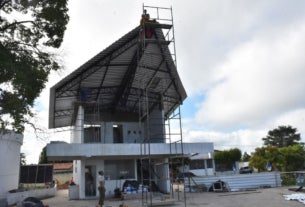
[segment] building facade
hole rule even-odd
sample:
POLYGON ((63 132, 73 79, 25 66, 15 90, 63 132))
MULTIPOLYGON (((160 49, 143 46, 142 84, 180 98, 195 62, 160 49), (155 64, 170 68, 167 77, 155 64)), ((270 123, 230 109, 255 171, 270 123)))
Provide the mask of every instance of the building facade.
POLYGON ((57 142, 47 145, 47 155, 49 160, 73 160, 73 180, 79 187, 79 197, 82 199, 97 195, 98 181, 98 171, 104 171, 105 179, 106 195, 114 193, 114 189, 121 188, 125 180, 136 180, 150 188, 152 182, 156 184, 158 190, 166 193, 170 192, 172 180, 170 170, 172 157, 176 156, 182 157, 194 154, 211 154, 214 150, 213 143, 183 143, 182 136, 180 106, 187 96, 178 74, 175 63, 168 46, 171 41, 166 41, 162 29, 168 28, 172 25, 162 25, 156 22, 149 22, 149 36, 147 36, 147 30, 140 26, 131 31, 80 67, 51 88, 50 95, 49 128, 71 127, 72 133, 70 144, 57 142))

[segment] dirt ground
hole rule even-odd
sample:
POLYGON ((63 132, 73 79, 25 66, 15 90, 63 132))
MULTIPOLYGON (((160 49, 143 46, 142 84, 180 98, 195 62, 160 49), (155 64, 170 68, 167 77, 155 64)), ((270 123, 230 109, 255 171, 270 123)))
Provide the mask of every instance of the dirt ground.
MULTIPOLYGON (((218 206, 227 207, 300 207, 305 205, 295 201, 286 201, 282 195, 290 194, 294 193, 283 187, 284 188, 280 188, 260 189, 255 191, 241 192, 215 193, 208 192, 200 193, 187 193, 186 196, 187 198, 186 203, 188 207, 197 207, 201 206, 212 207, 220 207, 218 206)), ((98 200, 82 200, 68 201, 68 194, 67 190, 59 190, 55 197, 43 200, 43 202, 51 207, 96 207, 98 200)), ((105 207, 109 206, 113 207, 117 207, 123 203, 130 207, 138 207, 142 206, 141 200, 133 199, 135 200, 117 201, 105 200, 105 207)), ((178 200, 178 196, 176 193, 175 200, 176 200, 174 205, 166 205, 169 206, 173 206, 180 207, 184 206, 184 202, 178 200)), ((180 192, 180 196, 182 195, 180 192)))

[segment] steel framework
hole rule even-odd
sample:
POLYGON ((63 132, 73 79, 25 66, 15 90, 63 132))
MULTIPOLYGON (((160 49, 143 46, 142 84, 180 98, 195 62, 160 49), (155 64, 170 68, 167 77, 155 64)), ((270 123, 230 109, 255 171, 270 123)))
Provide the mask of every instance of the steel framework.
MULTIPOLYGON (((148 189, 150 189, 150 193, 142 191, 142 206, 153 206, 152 180, 157 180, 152 177, 155 176, 159 180, 165 182, 169 181, 171 198, 175 198, 173 185, 175 178, 173 177, 173 173, 169 172, 168 177, 162 178, 158 177, 154 167, 157 165, 167 165, 171 172, 173 169, 175 158, 181 158, 181 165, 184 166, 184 160, 183 141, 180 106, 175 109, 171 109, 172 113, 167 116, 166 119, 160 121, 160 127, 163 127, 163 134, 159 134, 165 139, 165 142, 169 144, 170 151, 168 157, 160 163, 154 163, 150 151, 150 144, 154 142, 153 137, 157 135, 152 133, 150 130, 151 125, 156 123, 150 123, 152 119, 150 116, 152 109, 160 102, 156 102, 150 107, 150 102, 155 100, 147 95, 155 93, 150 88, 157 78, 156 75, 159 70, 162 63, 167 61, 163 59, 152 76, 148 83, 144 88, 145 94, 139 95, 139 124, 142 125, 143 120, 146 125, 146 134, 141 143, 141 183, 144 188, 148 182, 148 189), (148 178, 143 177, 145 166, 144 162, 148 163, 148 178)), ((163 7, 147 6, 143 4, 143 12, 154 15, 149 17, 154 21, 145 22, 142 26, 141 32, 145 35, 138 35, 141 39, 141 43, 138 48, 138 58, 137 60, 139 66, 140 64, 141 55, 155 55, 157 54, 149 53, 145 50, 148 44, 157 44, 160 49, 162 55, 164 58, 164 49, 161 45, 166 45, 169 49, 176 68, 177 66, 176 49, 172 6, 168 8, 163 7), (164 39, 158 36, 158 32, 154 32, 156 39, 147 38, 145 33, 148 28, 152 28, 161 30, 164 36, 164 39), (167 13, 167 17, 163 17, 164 13, 167 13)), ((186 207, 186 196, 185 189, 183 189, 183 195, 180 199, 178 188, 178 200, 183 201, 186 207)), ((175 84, 175 80, 163 80, 166 82, 170 81, 170 85, 164 86, 165 92, 171 84, 175 84)), ((163 94, 160 93, 159 100, 164 99, 163 94)))

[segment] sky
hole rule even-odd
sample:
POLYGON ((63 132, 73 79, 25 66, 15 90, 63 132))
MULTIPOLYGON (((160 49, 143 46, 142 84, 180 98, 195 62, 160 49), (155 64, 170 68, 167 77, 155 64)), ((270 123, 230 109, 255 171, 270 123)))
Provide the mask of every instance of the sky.
POLYGON ((258 0, 254 1, 246 0, 208 0, 202 1, 190 0, 186 1, 178 0, 172 1, 168 0, 156 1, 121 0, 115 1, 108 0, 74 1, 69 0, 69 12, 70 18, 61 48, 56 52, 63 65, 63 69, 52 73, 45 88, 36 102, 35 107, 37 115, 35 119, 37 125, 47 130, 37 138, 31 128, 27 128, 24 134, 24 143, 21 150, 26 154, 27 163, 37 163, 40 151, 48 142, 56 140, 70 141, 70 131, 48 130, 48 118, 49 90, 54 84, 115 41, 138 25, 142 11, 142 3, 147 5, 168 7, 172 6, 173 10, 177 59, 177 69, 188 95, 182 106, 182 114, 183 136, 185 142, 213 142, 215 149, 227 149, 237 147, 249 153, 263 144, 261 138, 265 136, 268 131, 280 125, 290 125, 297 128, 305 142, 305 57, 305 1, 301 0, 258 0))

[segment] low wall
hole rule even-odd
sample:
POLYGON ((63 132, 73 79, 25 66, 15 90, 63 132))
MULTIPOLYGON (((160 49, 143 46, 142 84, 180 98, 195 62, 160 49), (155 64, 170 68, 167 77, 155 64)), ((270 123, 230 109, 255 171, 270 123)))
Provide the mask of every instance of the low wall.
POLYGON ((7 195, 7 199, 8 205, 12 205, 22 201, 26 198, 29 197, 35 197, 41 199, 50 197, 54 197, 56 192, 56 189, 54 188, 47 188, 45 189, 39 189, 24 191, 23 192, 9 193, 7 195))
POLYGON ((18 187, 19 174, 20 164, 20 148, 22 144, 23 140, 23 135, 14 133, 15 132, 10 131, 2 132, 1 130, 0 135, 0 165, 1 163, 0 172, 0 197, 5 196, 8 191, 19 188, 18 187))
MULTIPOLYGON (((198 184, 203 184, 208 188, 215 182, 219 180, 221 180, 227 183, 231 191, 236 191, 245 189, 258 188, 265 186, 274 187, 280 187, 281 185, 281 180, 280 173, 278 172, 269 172, 265 173, 260 173, 244 174, 240 174, 225 176, 227 175, 217 176, 211 176, 193 177, 193 180, 198 184)), ((188 180, 186 177, 186 186, 190 186, 188 185, 188 180)), ((190 185, 192 186, 196 185, 191 181, 190 180, 191 184, 190 185)))

